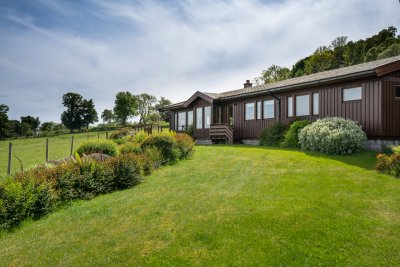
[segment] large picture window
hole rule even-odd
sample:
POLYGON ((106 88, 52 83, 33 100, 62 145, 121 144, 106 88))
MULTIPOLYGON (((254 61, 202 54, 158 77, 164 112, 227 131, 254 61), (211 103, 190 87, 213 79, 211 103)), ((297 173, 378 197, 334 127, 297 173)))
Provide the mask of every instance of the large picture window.
POLYGON ((182 112, 178 113, 178 129, 176 130, 181 131, 187 130, 186 129, 186 112, 182 112))
POLYGON ((174 114, 174 130, 177 131, 178 129, 178 114, 176 111, 174 114))
POLYGON ((293 115, 293 96, 292 98, 291 96, 287 98, 287 102, 288 106, 287 107, 288 117, 292 117, 293 115))
POLYGON ((348 101, 361 100, 362 98, 362 88, 360 85, 359 87, 345 88, 343 90, 343 101, 348 101))
POLYGON ((257 115, 256 119, 259 120, 261 119, 262 113, 262 105, 261 101, 258 101, 257 104, 257 115))
POLYGON ((208 129, 209 127, 210 129, 211 119, 211 107, 209 106, 205 107, 204 108, 204 117, 205 119, 204 128, 208 129))
POLYGON ((196 108, 196 129, 202 129, 203 127, 203 108, 196 108))
POLYGON ((296 96, 296 116, 306 116, 310 114, 310 96, 308 95, 302 95, 300 96, 296 96))
POLYGON ((313 93, 313 115, 318 115, 319 113, 319 93, 313 93))
POLYGON ((264 103, 264 119, 269 119, 274 118, 275 113, 274 108, 274 100, 265 100, 264 103))
POLYGON ((252 103, 246 103, 245 106, 245 120, 254 120, 255 116, 255 104, 254 102, 252 103))
POLYGON ((187 114, 187 123, 188 127, 193 125, 193 111, 188 111, 187 114))

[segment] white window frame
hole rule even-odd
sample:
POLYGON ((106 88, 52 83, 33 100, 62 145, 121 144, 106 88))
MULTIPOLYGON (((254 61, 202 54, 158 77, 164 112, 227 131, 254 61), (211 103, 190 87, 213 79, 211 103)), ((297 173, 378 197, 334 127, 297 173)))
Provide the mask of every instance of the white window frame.
POLYGON ((257 101, 256 104, 257 102, 256 107, 257 107, 256 114, 257 112, 256 118, 257 120, 261 120, 262 118, 262 101, 257 101))
POLYGON ((247 102, 249 103, 245 103, 245 120, 247 121, 254 120, 256 115, 255 104, 255 102, 247 102), (253 114, 252 114, 253 116, 252 117, 248 117, 248 106, 249 106, 252 105, 253 109, 253 114))
POLYGON ((312 95, 313 100, 312 102, 313 108, 312 106, 312 111, 313 115, 319 115, 319 92, 314 92, 312 95))
POLYGON ((193 110, 191 110, 187 112, 187 126, 190 127, 188 126, 193 126, 194 117, 192 116, 194 116, 193 112, 194 114, 193 110), (189 119, 190 118, 192 119, 189 119))
POLYGON ((310 95, 308 94, 304 94, 306 95, 297 95, 295 96, 296 104, 295 108, 296 116, 309 116, 310 114, 310 95), (307 110, 307 113, 303 113, 299 114, 299 111, 298 113, 300 107, 299 102, 301 102, 297 100, 300 98, 308 99, 307 100, 308 104, 307 107, 309 107, 305 110, 307 110))
POLYGON ((199 107, 201 108, 196 108, 196 129, 203 129, 203 107, 199 107), (200 113, 200 118, 199 116, 200 113), (200 122, 200 127, 199 125, 200 122))
POLYGON ((342 92, 343 102, 356 101, 362 100, 362 86, 353 86, 355 87, 350 87, 342 88, 342 92), (349 91, 354 91, 356 90, 360 92, 357 95, 357 97, 354 97, 350 98, 346 97, 346 93, 351 92, 349 91))
POLYGON ((209 129, 211 124, 211 106, 205 106, 204 109, 204 129, 209 129), (208 110, 208 115, 207 113, 208 110))
POLYGON ((288 96, 287 99, 287 113, 288 117, 292 117, 294 116, 293 111, 293 96, 288 96))
POLYGON ((179 112, 178 115, 178 129, 176 130, 181 131, 187 130, 186 129, 186 111, 182 111, 184 112, 179 112), (184 122, 185 123, 181 124, 181 120, 183 116, 184 118, 184 122))
POLYGON ((264 100, 263 103, 264 112, 263 113, 263 118, 266 119, 274 119, 275 117, 275 100, 273 99, 269 99, 271 100, 264 100), (268 111, 269 111, 267 107, 269 106, 272 106, 272 114, 269 114, 268 111))

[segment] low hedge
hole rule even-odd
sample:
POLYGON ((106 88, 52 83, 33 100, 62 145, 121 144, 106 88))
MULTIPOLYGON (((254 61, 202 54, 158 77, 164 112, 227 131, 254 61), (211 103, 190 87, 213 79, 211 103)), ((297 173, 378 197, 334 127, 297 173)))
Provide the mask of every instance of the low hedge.
POLYGON ((80 145, 76 151, 79 155, 87 155, 95 153, 101 153, 106 154, 111 156, 115 156, 118 155, 118 150, 117 143, 116 145, 113 141, 107 140, 88 140, 90 141, 86 141, 80 145))

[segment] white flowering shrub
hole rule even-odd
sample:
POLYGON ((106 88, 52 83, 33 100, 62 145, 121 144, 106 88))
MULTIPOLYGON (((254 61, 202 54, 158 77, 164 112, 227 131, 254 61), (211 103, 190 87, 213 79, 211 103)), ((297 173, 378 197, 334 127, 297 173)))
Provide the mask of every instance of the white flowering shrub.
POLYGON ((302 129, 299 134, 299 142, 303 150, 313 151, 317 151, 328 154, 351 154, 361 149, 367 139, 365 132, 363 132, 361 128, 356 122, 346 119, 334 117, 332 118, 328 118, 320 119, 302 129))

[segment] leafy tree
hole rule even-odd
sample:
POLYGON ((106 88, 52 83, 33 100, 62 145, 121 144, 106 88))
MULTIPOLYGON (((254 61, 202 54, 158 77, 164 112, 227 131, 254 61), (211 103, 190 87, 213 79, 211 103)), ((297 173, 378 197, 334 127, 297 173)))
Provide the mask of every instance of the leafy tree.
POLYGON ((161 116, 160 115, 158 112, 155 112, 151 113, 147 115, 146 116, 143 121, 145 123, 155 123, 159 121, 160 121, 161 116))
POLYGON ((14 136, 21 135, 21 125, 20 121, 16 120, 10 120, 8 124, 9 126, 9 136, 14 136))
POLYGON ((3 104, 0 104, 0 139, 2 139, 8 136, 9 134, 9 122, 7 112, 9 111, 9 107, 3 104))
POLYGON ((62 123, 72 132, 73 130, 80 129, 82 125, 81 108, 83 100, 83 97, 79 94, 78 94, 70 92, 65 94, 64 94, 62 98, 63 102, 61 103, 68 109, 62 113, 61 118, 62 123))
POLYGON ((158 111, 160 115, 160 120, 162 120, 168 122, 169 120, 169 112, 162 109, 164 107, 172 104, 172 102, 164 97, 161 97, 160 99, 155 106, 155 109, 158 110, 158 111))
POLYGON ((105 109, 102 113, 101 117, 103 121, 103 122, 110 123, 114 121, 115 117, 113 111, 109 109, 105 109))
POLYGON ((43 132, 53 132, 56 124, 55 122, 43 122, 40 127, 40 131, 43 132))
POLYGON ((153 106, 156 102, 157 100, 155 96, 144 93, 141 94, 136 96, 138 100, 138 112, 140 117, 139 120, 139 124, 144 123, 145 118, 154 110, 154 106, 153 106))
POLYGON ((331 46, 333 50, 331 66, 329 67, 332 69, 339 68, 345 66, 347 66, 346 65, 344 57, 344 53, 347 40, 347 37, 345 36, 340 36, 331 42, 331 46))
POLYGON ((282 80, 288 79, 290 76, 290 71, 289 69, 285 67, 281 67, 276 65, 273 65, 268 68, 268 69, 263 71, 261 75, 261 79, 265 82, 263 83, 271 83, 276 82, 282 80))
MULTIPOLYGON (((34 117, 27 115, 29 116, 21 117, 21 124, 24 124, 23 128, 25 129, 23 132, 25 133, 32 132, 36 135, 37 129, 39 128, 40 122, 39 117, 34 118, 34 117), (29 126, 31 131, 26 130, 27 129, 25 128, 29 126)), ((24 135, 23 133, 22 135, 24 135)), ((26 133, 25 135, 27 135, 26 133)))
POLYGON ((86 100, 85 98, 82 102, 81 110, 82 122, 86 127, 88 129, 90 124, 91 124, 98 121, 98 117, 97 112, 95 109, 95 107, 92 99, 86 100))
POLYGON ((390 46, 377 56, 378 59, 382 59, 386 58, 400 55, 400 43, 398 44, 394 44, 390 46))
POLYGON ((309 58, 310 57, 305 57, 307 58, 304 58, 295 63, 296 64, 292 67, 290 76, 293 78, 295 77, 299 77, 304 75, 305 63, 309 58))
POLYGON ((124 125, 126 124, 128 119, 131 117, 138 115, 138 101, 137 97, 131 94, 131 93, 127 91, 125 92, 121 92, 117 93, 115 101, 114 112, 114 113, 116 120, 124 125))
POLYGON ((310 74, 328 70, 330 69, 332 60, 333 60, 333 52, 328 47, 324 46, 320 47, 319 47, 309 59, 305 61, 305 72, 306 74, 310 74))

